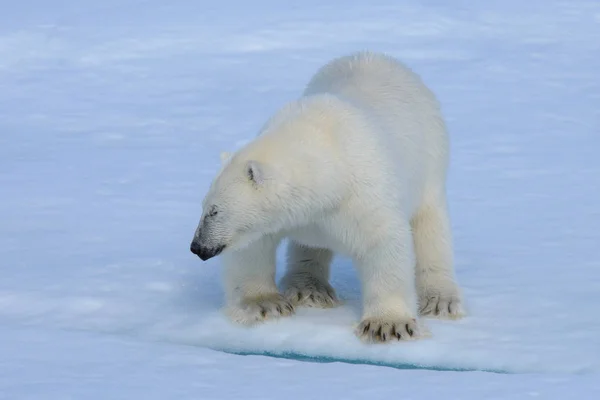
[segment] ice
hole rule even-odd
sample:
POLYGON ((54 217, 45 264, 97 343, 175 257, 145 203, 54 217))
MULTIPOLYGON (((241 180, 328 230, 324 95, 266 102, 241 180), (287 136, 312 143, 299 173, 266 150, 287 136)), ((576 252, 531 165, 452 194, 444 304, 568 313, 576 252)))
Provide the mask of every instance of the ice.
POLYGON ((107 398, 99 388, 110 390, 110 398, 253 398, 363 398, 367 395, 424 398, 445 395, 454 398, 593 398, 600 390, 600 273, 599 240, 600 157, 600 3, 591 1, 388 2, 284 2, 116 0, 93 2, 31 0, 3 5, 0 20, 0 342, 0 398, 107 398), (231 324, 222 314, 221 267, 218 258, 203 263, 188 250, 200 214, 202 197, 219 165, 219 152, 235 150, 252 138, 272 112, 298 95, 317 68, 332 58, 362 49, 385 51, 399 58, 420 74, 441 100, 453 143, 449 190, 458 277, 465 292, 469 316, 459 322, 426 321, 433 336, 423 341, 381 346, 362 345, 351 333, 360 316, 360 292, 350 259, 335 259, 332 281, 345 305, 333 310, 300 309, 296 316, 249 329, 231 324))

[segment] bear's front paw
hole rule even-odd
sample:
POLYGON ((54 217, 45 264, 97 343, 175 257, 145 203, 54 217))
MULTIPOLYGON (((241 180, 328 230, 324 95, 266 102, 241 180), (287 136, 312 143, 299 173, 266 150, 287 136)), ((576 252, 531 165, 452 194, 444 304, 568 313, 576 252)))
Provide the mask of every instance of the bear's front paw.
POLYGON ((285 295, 286 299, 296 306, 312 307, 319 308, 331 308, 336 307, 339 303, 334 289, 330 284, 313 277, 300 277, 297 279, 290 279, 284 285, 285 295))
POLYGON ((412 318, 386 319, 388 318, 365 318, 358 326, 355 333, 362 340, 366 342, 377 343, 384 343, 393 341, 410 340, 414 340, 423 336, 416 319, 412 318))
POLYGON ((420 307, 419 308, 420 315, 430 317, 445 319, 459 319, 466 315, 461 299, 457 294, 453 293, 443 294, 424 295, 420 298, 419 303, 420 307))
POLYGON ((245 299, 235 305, 229 306, 226 311, 229 317, 234 321, 246 325, 250 325, 262 322, 269 319, 275 319, 281 317, 292 315, 294 312, 294 306, 280 294, 276 293, 255 298, 251 298, 245 299))

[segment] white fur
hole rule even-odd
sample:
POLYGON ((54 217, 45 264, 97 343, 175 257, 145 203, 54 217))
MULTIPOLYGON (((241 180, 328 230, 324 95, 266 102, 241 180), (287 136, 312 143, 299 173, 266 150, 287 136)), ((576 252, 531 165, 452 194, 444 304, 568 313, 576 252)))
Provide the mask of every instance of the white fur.
POLYGON ((364 340, 379 341, 417 338, 425 333, 418 321, 418 314, 458 319, 464 314, 460 291, 454 276, 451 236, 445 196, 445 184, 448 161, 448 138, 436 99, 416 75, 391 57, 372 53, 359 53, 334 60, 319 70, 309 83, 302 97, 286 106, 268 121, 256 139, 234 154, 223 158, 225 164, 204 201, 204 210, 217 204, 221 216, 212 222, 200 222, 196 237, 211 245, 224 245, 225 281, 228 314, 237 322, 252 323, 292 313, 294 306, 334 307, 338 302, 334 291, 328 282, 330 261, 334 252, 352 257, 362 285, 363 315, 356 332, 364 340), (275 251, 281 239, 290 238, 287 272, 281 283, 284 295, 279 294, 275 281, 275 251))

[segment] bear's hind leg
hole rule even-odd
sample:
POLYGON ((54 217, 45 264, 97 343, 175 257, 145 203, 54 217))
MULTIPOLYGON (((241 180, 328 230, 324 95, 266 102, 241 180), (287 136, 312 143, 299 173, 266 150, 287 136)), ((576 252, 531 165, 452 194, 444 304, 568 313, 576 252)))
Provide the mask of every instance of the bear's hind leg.
POLYGON ((330 264, 333 256, 331 250, 307 247, 290 240, 287 251, 287 268, 285 276, 281 279, 281 284, 285 297, 294 305, 301 306, 323 308, 331 308, 339 304, 334 290, 328 281, 330 264))
POLYGON ((456 281, 453 265, 453 259, 450 226, 444 199, 436 202, 422 205, 412 221, 413 239, 415 244, 416 260, 416 277, 419 300, 419 310, 421 315, 447 319, 458 319, 465 315, 459 286, 456 281))
POLYGON ((275 283, 275 252, 279 241, 275 238, 266 236, 252 244, 242 250, 224 253, 225 292, 227 298, 226 313, 235 322, 250 325, 272 319, 290 315, 294 313, 294 306, 280 294, 275 283))

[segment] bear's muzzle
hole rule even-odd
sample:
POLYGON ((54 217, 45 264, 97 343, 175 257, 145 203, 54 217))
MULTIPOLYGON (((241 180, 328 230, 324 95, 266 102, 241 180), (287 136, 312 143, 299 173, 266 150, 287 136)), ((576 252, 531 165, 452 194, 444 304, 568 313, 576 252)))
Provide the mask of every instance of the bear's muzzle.
POLYGON ((224 250, 225 246, 226 245, 222 245, 214 247, 208 247, 204 246, 196 241, 192 241, 190 248, 191 252, 196 255, 202 260, 205 261, 218 255, 224 250))

